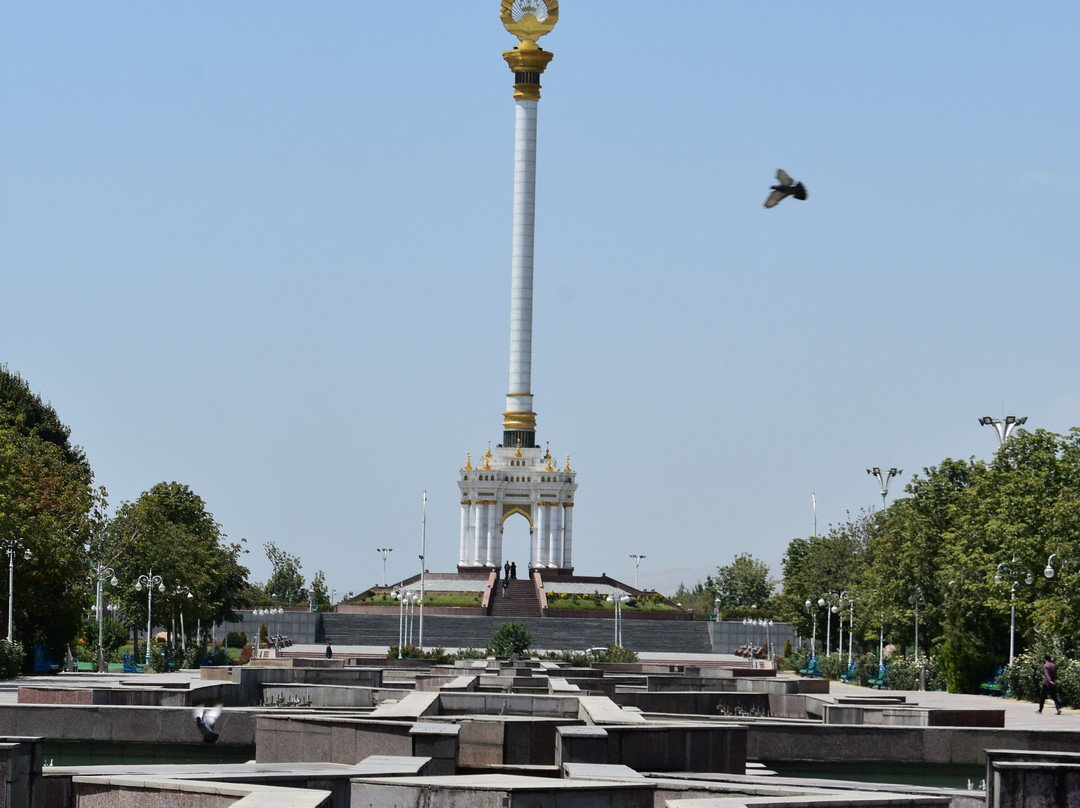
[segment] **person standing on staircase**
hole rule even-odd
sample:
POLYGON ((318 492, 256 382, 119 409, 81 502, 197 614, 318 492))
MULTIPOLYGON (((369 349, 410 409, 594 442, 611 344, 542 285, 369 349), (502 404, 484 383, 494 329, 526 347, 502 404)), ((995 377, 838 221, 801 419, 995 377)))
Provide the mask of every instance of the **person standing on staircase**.
POLYGON ((509 576, 511 580, 516 580, 516 562, 512 562, 509 567, 509 576))

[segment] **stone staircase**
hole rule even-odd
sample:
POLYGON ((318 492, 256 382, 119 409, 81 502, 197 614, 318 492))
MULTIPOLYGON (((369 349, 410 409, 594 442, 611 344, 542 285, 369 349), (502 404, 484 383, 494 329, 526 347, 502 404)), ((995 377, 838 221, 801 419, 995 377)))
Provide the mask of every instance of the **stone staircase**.
MULTIPOLYGON (((484 649, 500 626, 510 618, 522 622, 532 637, 532 647, 538 650, 567 650, 582 651, 591 647, 603 647, 614 641, 614 620, 601 618, 483 617, 462 617, 425 614, 423 643, 425 647, 484 649)), ((712 653, 708 622, 702 621, 623 619, 622 627, 624 645, 640 652, 712 653)), ((388 648, 398 642, 400 616, 338 613, 323 613, 316 641, 321 645, 328 638, 337 646, 356 645, 388 648)), ((413 623, 413 643, 419 644, 419 616, 413 623)))
POLYGON ((497 585, 489 606, 489 615, 502 618, 515 618, 533 617, 538 618, 542 616, 541 606, 533 582, 529 580, 510 580, 508 582, 507 596, 503 598, 501 581, 497 585))

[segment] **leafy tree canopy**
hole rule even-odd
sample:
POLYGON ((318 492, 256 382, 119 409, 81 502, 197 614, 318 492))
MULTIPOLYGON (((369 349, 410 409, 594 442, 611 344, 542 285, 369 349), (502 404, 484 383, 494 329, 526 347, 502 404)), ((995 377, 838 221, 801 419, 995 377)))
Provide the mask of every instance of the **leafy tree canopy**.
MULTIPOLYGON (((35 643, 44 643, 57 659, 76 632, 87 600, 86 547, 93 528, 92 519, 102 510, 105 493, 92 487, 92 475, 81 449, 68 443, 69 430, 59 419, 52 407, 43 403, 19 376, 0 366, 0 541, 7 547, 18 543, 14 558, 13 634, 29 651, 35 643)), ((0 592, 6 601, 8 595, 7 576, 3 576, 0 592)))
POLYGON ((268 559, 272 566, 272 573, 264 589, 275 604, 291 606, 307 602, 307 596, 300 558, 292 555, 279 548, 272 542, 265 542, 264 547, 268 559))
POLYGON ((129 625, 146 627, 148 605, 152 605, 154 626, 166 626, 182 612, 188 630, 200 622, 206 630, 213 624, 233 619, 247 584, 248 569, 239 562, 246 551, 241 544, 225 542, 225 536, 200 497, 187 486, 176 482, 161 482, 145 492, 134 502, 123 502, 109 526, 105 549, 112 559, 119 585, 110 591, 111 597, 122 604, 122 612, 129 625), (140 579, 160 578, 164 592, 156 585, 152 593, 134 588, 140 579))

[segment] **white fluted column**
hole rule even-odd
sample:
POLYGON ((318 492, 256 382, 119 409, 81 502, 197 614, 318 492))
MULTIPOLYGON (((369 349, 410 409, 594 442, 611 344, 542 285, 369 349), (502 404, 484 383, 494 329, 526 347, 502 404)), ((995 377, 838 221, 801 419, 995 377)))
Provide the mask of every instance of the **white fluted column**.
POLYGON ((561 503, 556 503, 552 505, 552 548, 551 559, 549 566, 553 568, 561 568, 562 564, 563 528, 563 521, 564 509, 561 503))
POLYGON ((460 531, 459 565, 467 565, 468 561, 469 510, 470 504, 468 500, 461 500, 460 531))
POLYGON ((484 561, 486 566, 492 566, 494 562, 495 526, 495 503, 490 501, 485 504, 486 520, 486 535, 484 561))
POLYGON ((562 568, 572 568, 572 563, 571 553, 572 547, 572 527, 573 503, 567 503, 563 505, 564 514, 563 519, 563 547, 562 568))
POLYGON ((531 566, 535 568, 543 565, 546 553, 545 552, 544 540, 546 535, 547 514, 546 505, 542 502, 538 502, 536 507, 537 515, 537 521, 535 533, 534 551, 531 566))
POLYGON ((482 503, 479 501, 474 501, 472 509, 473 515, 471 552, 470 565, 476 566, 480 564, 481 554, 481 546, 483 531, 482 503))

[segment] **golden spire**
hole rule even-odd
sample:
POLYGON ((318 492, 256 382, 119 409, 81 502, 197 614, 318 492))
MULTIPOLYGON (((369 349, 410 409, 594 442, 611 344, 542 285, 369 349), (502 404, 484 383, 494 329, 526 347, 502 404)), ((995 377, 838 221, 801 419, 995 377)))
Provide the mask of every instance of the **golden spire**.
POLYGON ((501 0, 500 16, 505 28, 519 38, 519 45, 512 50, 506 51, 502 55, 515 75, 514 99, 536 101, 540 99, 540 76, 553 57, 552 53, 540 49, 535 41, 552 30, 558 19, 558 0, 501 0))
POLYGON ((566 464, 564 470, 566 472, 571 472, 570 460, 570 456, 568 453, 566 456, 566 464))
POLYGON ((471 452, 467 452, 467 464, 465 468, 465 470, 470 470, 472 469, 471 462, 471 452))
POLYGON ((483 470, 490 470, 490 461, 492 457, 491 447, 490 445, 491 441, 488 439, 488 447, 486 453, 484 457, 484 461, 483 470))

